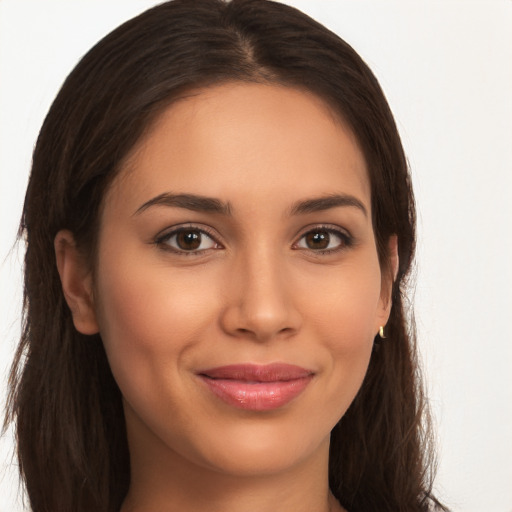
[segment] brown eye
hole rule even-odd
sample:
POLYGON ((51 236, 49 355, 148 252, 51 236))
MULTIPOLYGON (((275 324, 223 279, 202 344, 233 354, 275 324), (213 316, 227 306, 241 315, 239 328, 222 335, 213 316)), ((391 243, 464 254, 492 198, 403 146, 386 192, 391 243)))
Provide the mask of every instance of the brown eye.
POLYGON ((200 247, 202 235, 199 231, 191 230, 184 230, 179 232, 176 236, 176 244, 180 249, 185 250, 196 250, 200 247))
POLYGON ((316 231, 305 234, 305 242, 308 248, 313 250, 318 249, 324 249, 328 248, 330 240, 330 233, 326 231, 316 231))
POLYGON ((175 252, 190 253, 199 252, 214 248, 216 248, 218 245, 214 239, 202 230, 194 228, 182 228, 169 233, 162 237, 156 242, 167 247, 175 252))
POLYGON ((350 245, 350 237, 347 235, 337 230, 331 229, 325 229, 319 228, 310 231, 304 234, 296 245, 297 248, 310 250, 313 251, 334 251, 350 245))

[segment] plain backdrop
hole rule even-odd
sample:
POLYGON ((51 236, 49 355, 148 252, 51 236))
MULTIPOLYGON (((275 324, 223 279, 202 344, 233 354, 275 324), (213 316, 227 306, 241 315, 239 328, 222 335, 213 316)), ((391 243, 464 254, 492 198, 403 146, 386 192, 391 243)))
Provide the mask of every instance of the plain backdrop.
MULTIPOLYGON (((512 512, 512 50, 512 0, 336 1, 293 0, 287 1, 331 28, 355 47, 377 75, 394 111, 411 167, 419 212, 417 270, 415 300, 420 349, 436 422, 439 444, 439 467, 436 488, 441 498, 456 512, 512 512)), ((7 371, 19 333, 21 308, 21 249, 12 250, 30 166, 31 153, 40 125, 62 81, 77 61, 93 44, 114 27, 155 3, 151 0, 0 0, 0 407, 4 405, 7 371)), ((20 512, 24 510, 19 498, 16 461, 11 459, 12 433, 8 432, 0 441, 0 512, 20 512)))

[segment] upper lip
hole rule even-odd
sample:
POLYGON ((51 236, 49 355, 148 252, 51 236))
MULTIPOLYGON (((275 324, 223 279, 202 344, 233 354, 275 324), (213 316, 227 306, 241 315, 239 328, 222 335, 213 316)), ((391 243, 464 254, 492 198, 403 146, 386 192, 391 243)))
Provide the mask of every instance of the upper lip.
POLYGON ((247 363, 249 364, 235 364, 206 369, 198 372, 199 375, 208 377, 214 379, 224 379, 257 382, 268 382, 287 381, 299 379, 311 376, 314 372, 296 365, 284 363, 258 364, 247 363))

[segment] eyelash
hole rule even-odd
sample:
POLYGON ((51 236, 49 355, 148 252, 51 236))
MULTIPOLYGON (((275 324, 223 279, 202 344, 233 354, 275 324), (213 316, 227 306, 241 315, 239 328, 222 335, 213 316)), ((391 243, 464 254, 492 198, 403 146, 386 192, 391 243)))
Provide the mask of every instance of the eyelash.
MULTIPOLYGON (((201 256, 213 249, 222 249, 223 247, 217 240, 212 231, 205 227, 201 227, 192 225, 183 225, 159 235, 158 234, 153 243, 163 250, 168 251, 181 256, 201 256), (184 232, 197 232, 208 237, 217 247, 188 251, 170 246, 169 241, 173 238, 184 232)), ((353 238, 349 233, 331 225, 315 225, 300 235, 297 242, 294 243, 292 248, 295 250, 305 249, 315 255, 326 255, 340 252, 352 246, 354 242, 353 238), (330 235, 334 235, 340 239, 340 244, 336 247, 328 249, 312 249, 297 247, 301 240, 309 234, 315 233, 324 232, 330 235)))
MULTIPOLYGON (((337 247, 329 249, 317 249, 319 250, 309 249, 309 251, 315 255, 327 255, 337 253, 349 248, 354 244, 354 238, 347 232, 336 226, 321 224, 313 226, 302 233, 297 241, 294 245, 294 249, 299 242, 307 235, 312 233, 325 232, 330 235, 334 235, 340 239, 340 243, 337 247)), ((300 251, 300 248, 295 249, 300 251)))
POLYGON ((181 233, 192 232, 197 232, 203 235, 205 235, 214 242, 216 246, 215 249, 223 247, 216 239, 216 236, 207 227, 200 227, 190 224, 192 225, 183 225, 159 235, 158 234, 153 243, 163 250, 171 252, 175 254, 186 256, 200 256, 214 248, 201 249, 199 250, 192 250, 188 251, 170 246, 169 242, 173 237, 177 236, 181 233))

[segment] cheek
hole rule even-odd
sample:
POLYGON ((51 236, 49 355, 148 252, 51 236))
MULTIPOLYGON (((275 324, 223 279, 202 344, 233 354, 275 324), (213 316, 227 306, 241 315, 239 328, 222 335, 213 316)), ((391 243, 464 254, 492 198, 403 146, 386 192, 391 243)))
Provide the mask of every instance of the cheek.
POLYGON ((367 370, 372 351, 375 332, 375 325, 380 309, 380 269, 377 262, 360 267, 348 267, 341 273, 327 281, 322 297, 309 295, 308 300, 308 308, 311 326, 318 334, 318 339, 323 341, 322 349, 329 357, 326 372, 328 390, 326 398, 330 405, 324 408, 325 414, 331 414, 330 422, 335 424, 346 411, 358 392, 367 370))
POLYGON ((327 273, 317 282, 323 286, 309 286, 309 293, 302 293, 306 301, 302 307, 308 312, 308 320, 314 324, 315 328, 324 333, 324 339, 328 339, 333 349, 350 352, 357 351, 361 345, 373 340, 375 333, 375 325, 379 318, 381 306, 381 272, 376 258, 366 257, 368 261, 356 264, 347 264, 341 269, 333 269, 331 273, 327 273))
MULTIPOLYGON (((122 258, 103 258, 97 277, 96 290, 97 295, 96 308, 101 335, 113 373, 124 393, 133 381, 141 387, 155 385, 154 379, 168 379, 182 368, 188 352, 199 342, 199 335, 207 325, 213 324, 215 305, 215 295, 212 290, 201 290, 190 277, 175 271, 171 276, 168 267, 150 260, 142 261, 126 252, 122 258), (162 372, 162 363, 172 368, 162 372)), ((164 385, 163 381, 155 384, 164 385)))

